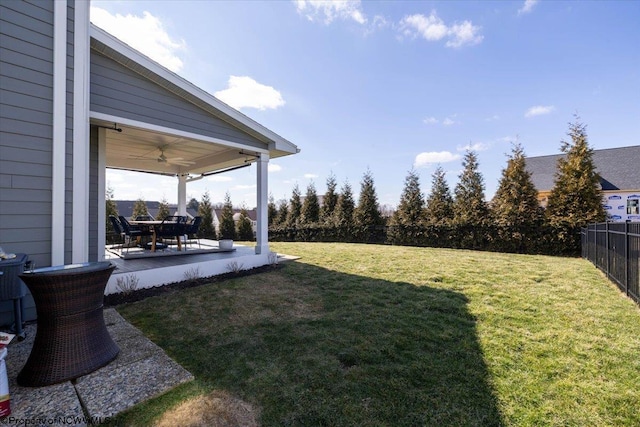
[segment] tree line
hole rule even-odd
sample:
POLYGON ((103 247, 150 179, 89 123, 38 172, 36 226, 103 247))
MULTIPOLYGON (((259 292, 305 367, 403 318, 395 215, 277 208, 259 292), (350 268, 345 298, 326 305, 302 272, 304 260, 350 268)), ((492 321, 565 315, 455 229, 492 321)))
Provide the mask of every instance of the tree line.
MULTIPOLYGON (((602 192, 593 161, 593 151, 589 145, 585 126, 577 117, 569 124, 568 141, 561 141, 560 151, 567 155, 558 160, 555 177, 546 208, 540 206, 537 191, 527 170, 524 149, 520 144, 514 144, 493 199, 487 203, 484 192, 484 179, 480 172, 477 154, 469 149, 465 154, 458 182, 452 192, 447 182, 445 170, 439 165, 432 174, 430 193, 425 197, 421 190, 420 178, 415 170, 408 171, 397 209, 390 214, 383 215, 378 201, 373 174, 368 169, 361 179, 359 196, 356 202, 350 182, 345 181, 340 188, 333 173, 327 178, 325 194, 319 197, 313 182, 308 183, 304 197, 298 185, 294 185, 290 199, 276 202, 270 194, 267 208, 270 241, 324 241, 361 242, 476 249, 526 253, 577 254, 580 248, 579 229, 589 223, 604 221, 607 217, 602 202, 602 192)), ((245 207, 241 209, 239 221, 234 221, 233 205, 228 191, 223 203, 215 207, 222 209, 218 230, 213 225, 213 205, 207 190, 200 201, 192 198, 187 205, 203 217, 199 232, 202 238, 254 240, 252 224, 245 207)), ((149 214, 145 201, 140 199, 134 203, 133 217, 149 214)), ((107 190, 107 215, 117 215, 112 190, 107 190)), ((167 199, 160 202, 157 220, 171 216, 167 199)))
POLYGON ((276 204, 270 196, 268 207, 270 240, 345 241, 464 248, 526 253, 572 254, 580 252, 579 229, 589 223, 606 220, 599 177, 593 162, 593 151, 589 146, 585 125, 577 117, 569 124, 568 141, 561 141, 561 151, 567 155, 558 160, 556 173, 546 208, 540 206, 537 191, 527 170, 524 150, 520 144, 514 144, 493 199, 487 203, 484 192, 485 187, 476 152, 466 151, 462 164, 463 168, 453 192, 448 185, 443 168, 438 166, 432 176, 431 192, 425 197, 421 191, 419 175, 413 170, 408 172, 397 209, 390 217, 383 217, 380 211, 372 172, 366 171, 360 184, 360 194, 356 204, 350 183, 345 182, 338 192, 335 175, 331 174, 327 180, 327 190, 320 203, 314 184, 308 184, 304 198, 297 184, 293 188, 291 199, 276 204))
MULTIPOLYGON (((207 190, 199 201, 192 197, 187 207, 197 211, 202 220, 198 231, 199 237, 216 240, 221 239, 244 240, 249 241, 254 239, 253 227, 246 206, 241 207, 238 221, 234 220, 234 210, 230 195, 227 191, 225 195, 224 203, 214 206, 211 201, 209 193, 207 190), (218 230, 214 227, 213 220, 214 208, 221 208, 218 230)), ((106 216, 107 220, 106 229, 110 229, 109 215, 118 216, 117 207, 113 197, 113 190, 108 188, 106 196, 106 216)), ((144 199, 140 198, 134 202, 132 218, 149 215, 148 208, 144 199)), ((167 199, 163 199, 159 204, 155 219, 161 221, 172 215, 167 199)))

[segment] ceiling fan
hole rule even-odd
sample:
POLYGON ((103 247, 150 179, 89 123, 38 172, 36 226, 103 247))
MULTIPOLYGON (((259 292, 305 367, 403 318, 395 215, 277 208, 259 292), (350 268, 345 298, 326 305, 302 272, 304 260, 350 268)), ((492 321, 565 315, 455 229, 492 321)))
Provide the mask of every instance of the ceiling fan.
POLYGON ((158 163, 163 163, 181 166, 189 166, 196 163, 193 161, 186 160, 182 157, 175 157, 169 158, 165 156, 164 151, 164 147, 158 147, 160 154, 155 158, 147 158, 140 156, 131 156, 134 158, 145 161, 155 161, 158 163))

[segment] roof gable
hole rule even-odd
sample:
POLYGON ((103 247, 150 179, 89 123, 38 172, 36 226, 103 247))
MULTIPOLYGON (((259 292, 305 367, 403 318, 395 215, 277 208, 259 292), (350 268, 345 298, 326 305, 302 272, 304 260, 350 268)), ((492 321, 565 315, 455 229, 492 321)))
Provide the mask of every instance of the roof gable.
POLYGON ((294 144, 236 110, 142 54, 98 27, 92 24, 90 29, 91 39, 91 49, 121 64, 131 70, 202 109, 268 145, 271 157, 278 157, 284 155, 296 153, 300 151, 294 144))

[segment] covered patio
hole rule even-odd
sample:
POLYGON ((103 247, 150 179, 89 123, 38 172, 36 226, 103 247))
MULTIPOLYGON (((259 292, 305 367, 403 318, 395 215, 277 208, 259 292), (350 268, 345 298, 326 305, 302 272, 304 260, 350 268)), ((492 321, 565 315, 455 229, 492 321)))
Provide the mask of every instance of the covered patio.
MULTIPOLYGON (((124 287, 135 281, 135 289, 143 289, 186 280, 209 277, 242 270, 247 270, 270 264, 275 264, 285 260, 292 260, 292 256, 271 252, 263 256, 256 256, 254 247, 245 245, 234 244, 234 251, 199 253, 182 256, 171 256, 149 257, 134 259, 123 259, 107 252, 105 256, 116 268, 110 278, 105 290, 105 295, 122 292, 124 287)), ((202 239, 203 246, 216 246, 217 242, 210 240, 202 239)))
MULTIPOLYGON (((256 198, 257 218, 256 243, 254 248, 243 247, 229 254, 212 254, 217 256, 196 267, 206 276, 225 273, 228 269, 229 258, 237 258, 236 263, 246 269, 269 263, 267 204, 268 200, 268 166, 270 159, 297 153, 299 149, 295 145, 151 60, 104 31, 92 25, 90 47, 90 168, 95 170, 96 179, 89 183, 87 190, 91 193, 95 191, 98 202, 94 208, 90 199, 88 215, 95 209, 96 221, 85 226, 90 238, 94 234, 96 244, 87 248, 89 259, 115 259, 105 252, 106 231, 102 225, 107 221, 103 198, 106 191, 106 169, 109 168, 174 177, 178 206, 176 214, 184 216, 186 212, 188 184, 215 174, 219 174, 256 164, 256 198)), ((162 271, 158 274, 138 273, 141 286, 154 286, 173 282, 185 272, 175 266, 158 268, 162 270, 170 267, 175 272, 162 271)), ((107 289, 112 290, 111 284, 121 273, 116 272, 107 289)), ((84 225, 74 223, 74 228, 82 229, 84 225)), ((168 253, 158 252, 158 256, 165 257, 168 253)))

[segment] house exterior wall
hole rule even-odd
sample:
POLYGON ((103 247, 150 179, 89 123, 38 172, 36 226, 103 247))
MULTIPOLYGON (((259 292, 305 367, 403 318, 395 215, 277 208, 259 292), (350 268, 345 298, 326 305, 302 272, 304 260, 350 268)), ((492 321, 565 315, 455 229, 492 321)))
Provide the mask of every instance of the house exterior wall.
POLYGON ((636 222, 640 220, 640 190, 634 192, 616 191, 606 191, 603 198, 603 204, 609 221, 619 222, 630 221, 636 222))
MULTIPOLYGON (((640 221, 640 190, 634 191, 627 191, 612 190, 603 192, 603 206, 607 215, 607 220, 613 222, 620 222, 631 221, 635 222, 640 221)), ((548 198, 551 191, 542 191, 538 193, 538 200, 541 207, 546 208, 548 203, 548 198)))
MULTIPOLYGON (((73 117, 74 9, 74 1, 68 1, 61 5, 51 1, 3 1, 0 6, 0 244, 6 252, 26 253, 37 266, 49 266, 52 261, 52 222, 54 174, 54 124, 57 114, 62 114, 62 147, 65 164, 62 170, 61 200, 65 213, 58 227, 63 227, 64 241, 62 258, 66 261, 71 259, 71 220, 70 207, 73 201, 72 189, 73 117), (67 40, 62 40, 64 62, 61 66, 65 71, 62 81, 66 83, 59 108, 54 107, 55 8, 66 14, 61 17, 66 26, 60 34, 67 40)), ((0 324, 11 322, 12 312, 10 303, 0 302, 0 324)), ((25 299, 25 319, 35 318, 35 309, 32 298, 29 294, 25 299)))
POLYGON ((92 50, 91 55, 91 96, 90 105, 91 111, 132 119, 143 122, 189 132, 194 132, 202 135, 248 145, 252 147, 264 149, 265 144, 225 122, 211 115, 194 105, 107 57, 92 50))

